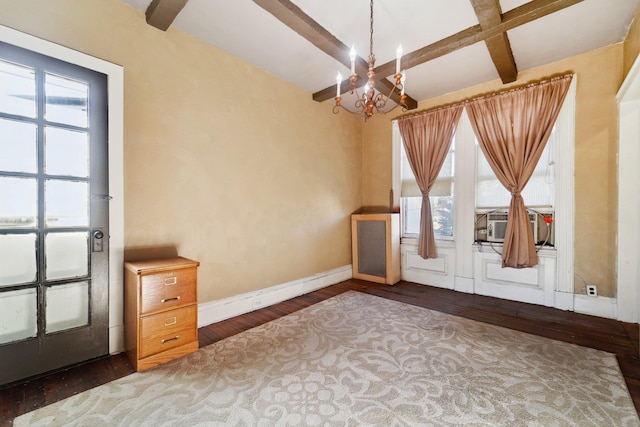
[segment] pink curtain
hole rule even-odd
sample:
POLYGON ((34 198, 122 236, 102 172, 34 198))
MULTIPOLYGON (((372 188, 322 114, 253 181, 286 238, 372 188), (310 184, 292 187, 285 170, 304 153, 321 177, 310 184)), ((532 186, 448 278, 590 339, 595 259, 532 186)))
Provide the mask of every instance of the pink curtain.
POLYGON ((429 196, 429 192, 435 182, 449 150, 452 138, 463 108, 462 104, 448 107, 401 119, 398 122, 404 145, 410 165, 422 194, 422 204, 420 224, 420 232, 418 246, 418 254, 424 258, 436 258, 436 250, 429 196))
POLYGON ((567 75, 506 92, 475 99, 469 102, 467 110, 471 123, 480 146, 489 164, 499 180, 512 195, 509 211, 502 256, 502 267, 522 268, 529 267, 538 264, 538 259, 530 223, 521 192, 531 177, 553 128, 571 81, 571 75, 567 75))

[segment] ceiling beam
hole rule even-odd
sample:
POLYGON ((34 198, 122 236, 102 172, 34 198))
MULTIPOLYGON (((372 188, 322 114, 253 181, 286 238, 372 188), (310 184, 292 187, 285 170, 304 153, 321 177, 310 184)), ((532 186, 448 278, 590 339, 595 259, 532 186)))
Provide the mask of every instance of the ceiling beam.
POLYGON ((146 22, 151 25, 163 31, 166 31, 186 4, 188 0, 153 0, 146 10, 146 22))
MULTIPOLYGON (((516 81, 517 77, 517 69, 507 33, 505 32, 500 34, 486 39, 485 43, 488 49, 493 62, 503 83, 506 84, 516 81)), ((498 25, 502 22, 502 14, 499 0, 470 0, 479 21, 480 27, 485 30, 498 25)))
MULTIPOLYGON (((350 48, 343 43, 289 0, 252 0, 283 23, 324 52, 348 68, 352 67, 349 56, 350 48)), ((383 93, 388 93, 395 87, 385 76, 376 80, 377 89, 383 93)), ((368 62, 358 56, 356 63, 356 73, 361 76, 368 74, 368 62)), ((417 108, 417 101, 407 95, 406 104, 409 109, 417 108)), ((344 93, 352 89, 348 79, 341 83, 341 92, 344 93)), ((391 99, 398 103, 401 98, 397 90, 392 93, 391 99)), ((332 95, 322 100, 332 99, 335 95, 335 85, 332 85, 332 95)), ((365 80, 359 80, 364 86, 365 80)))
MULTIPOLYGON (((483 30, 480 25, 475 25, 420 49, 407 54, 402 57, 402 62, 405 69, 409 69, 476 43, 499 35, 507 31, 530 22, 581 2, 584 0, 534 0, 502 14, 502 21, 499 25, 483 30)), ((379 66, 374 69, 377 78, 385 78, 395 74, 395 59, 379 66)), ((313 98, 320 102, 332 98, 335 93, 335 85, 314 93, 313 98)))

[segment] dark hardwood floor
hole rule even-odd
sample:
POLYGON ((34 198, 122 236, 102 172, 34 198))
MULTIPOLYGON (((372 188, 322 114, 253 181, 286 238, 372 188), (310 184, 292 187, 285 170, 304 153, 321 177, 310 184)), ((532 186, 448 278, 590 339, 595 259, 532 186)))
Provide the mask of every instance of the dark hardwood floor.
MULTIPOLYGON (((301 309, 346 291, 354 290, 439 311, 554 339, 594 348, 615 354, 636 408, 640 412, 640 381, 639 334, 638 325, 523 303, 457 292, 405 282, 392 286, 383 285, 357 280, 350 280, 265 308, 204 327, 199 329, 199 339, 201 347, 301 309)), ((64 370, 5 387, 0 389, 0 425, 11 425, 14 417, 132 373, 133 369, 125 356, 120 354, 95 360, 64 370)))

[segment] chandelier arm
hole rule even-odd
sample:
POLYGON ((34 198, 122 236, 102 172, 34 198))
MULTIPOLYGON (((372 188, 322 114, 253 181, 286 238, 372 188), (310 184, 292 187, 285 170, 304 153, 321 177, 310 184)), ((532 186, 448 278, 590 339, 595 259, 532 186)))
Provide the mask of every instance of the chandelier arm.
POLYGON ((341 108, 347 112, 353 115, 360 115, 363 113, 360 111, 351 111, 342 105, 340 103, 339 105, 335 105, 333 108, 333 112, 334 114, 338 114, 340 110, 339 109, 341 108))
POLYGON ((394 85, 394 87, 393 85, 389 91, 388 95, 386 97, 387 99, 391 99, 392 96, 397 89, 399 92, 403 89, 397 85, 394 85))
POLYGON ((379 113, 383 114, 387 114, 395 110, 400 104, 395 104, 393 107, 388 110, 380 110, 376 108, 376 111, 379 113))

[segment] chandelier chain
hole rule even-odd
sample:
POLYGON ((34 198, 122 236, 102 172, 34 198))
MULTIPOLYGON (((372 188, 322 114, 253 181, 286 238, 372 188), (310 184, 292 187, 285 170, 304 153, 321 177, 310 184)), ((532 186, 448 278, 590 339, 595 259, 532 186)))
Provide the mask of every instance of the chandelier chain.
POLYGON ((373 11, 373 0, 371 0, 370 3, 370 51, 369 60, 371 66, 375 63, 375 57, 373 51, 373 26, 374 22, 373 11))

